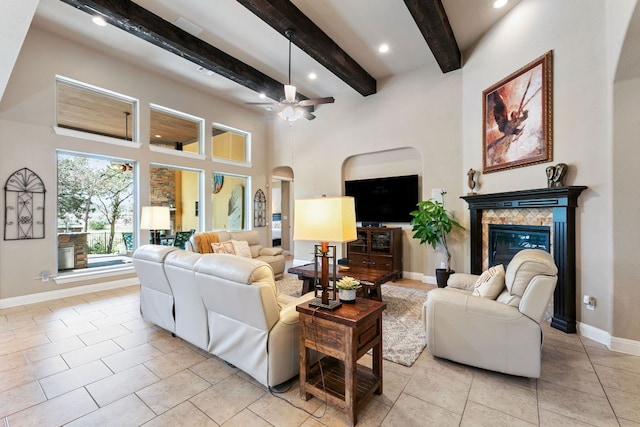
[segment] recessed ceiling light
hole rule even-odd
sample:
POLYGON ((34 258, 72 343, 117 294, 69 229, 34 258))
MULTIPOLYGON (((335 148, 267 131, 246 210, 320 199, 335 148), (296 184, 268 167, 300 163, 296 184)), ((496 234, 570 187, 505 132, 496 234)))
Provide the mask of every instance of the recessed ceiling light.
POLYGON ((493 8, 501 8, 507 4, 508 0, 495 0, 493 4, 493 8))
POLYGON ((312 73, 309 73, 308 77, 310 80, 314 80, 318 77, 317 76, 315 73, 311 72, 312 73))
POLYGON ((380 53, 387 53, 389 50, 390 49, 388 44, 384 43, 378 47, 379 54, 380 53))
POLYGON ((213 71, 206 68, 202 66, 198 66, 197 70, 202 73, 211 76, 209 75, 213 75, 214 73, 213 71))
POLYGON ((158 134, 153 135, 157 138, 161 138, 161 136, 162 135, 158 134))
POLYGON ((259 96, 260 99, 265 99, 266 97, 267 96, 263 93, 260 93, 259 96))
POLYGON ((103 17, 101 16, 95 16, 92 18, 92 22, 95 24, 99 26, 103 26, 103 27, 107 25, 107 23, 103 17))

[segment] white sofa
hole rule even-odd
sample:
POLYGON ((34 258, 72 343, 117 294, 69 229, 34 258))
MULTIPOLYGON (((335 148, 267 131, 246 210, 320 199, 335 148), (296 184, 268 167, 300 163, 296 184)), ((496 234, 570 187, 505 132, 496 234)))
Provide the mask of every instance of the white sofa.
POLYGON ((513 375, 535 378, 540 377, 542 336, 540 324, 555 288, 557 277, 557 268, 550 253, 536 249, 526 249, 517 253, 510 262, 505 273, 505 288, 495 300, 472 295, 475 283, 479 276, 461 273, 456 273, 450 277, 447 287, 430 291, 423 307, 423 316, 427 340, 427 347, 433 355, 469 365, 513 375))
MULTIPOLYGON (((279 279, 283 276, 285 265, 285 260, 282 248, 266 248, 261 245, 258 230, 251 230, 235 232, 222 231, 198 233, 192 235, 186 244, 185 249, 189 251, 201 253, 211 253, 211 248, 200 248, 197 243, 200 237, 207 234, 212 235, 216 235, 216 240, 223 242, 231 240, 246 241, 248 243, 252 258, 265 262, 271 266, 273 270, 275 279, 279 279)), ((205 242, 210 239, 204 239, 205 242)))
POLYGON ((175 319, 173 314, 174 302, 174 295, 163 267, 165 259, 170 253, 176 250, 175 247, 156 245, 145 245, 138 248, 134 253, 132 261, 141 284, 140 295, 141 306, 140 307, 143 318, 147 321, 155 324, 175 334, 175 319))
POLYGON ((291 301, 290 298, 278 300, 273 271, 269 265, 261 261, 228 254, 201 254, 178 249, 152 245, 143 245, 133 253, 133 262, 140 280, 141 292, 141 307, 143 318, 173 332, 178 336, 234 365, 268 387, 283 383, 299 373, 299 335, 298 314, 294 308, 298 304, 314 297, 312 292, 291 301), (156 289, 159 278, 163 285, 162 297, 158 297, 156 289))

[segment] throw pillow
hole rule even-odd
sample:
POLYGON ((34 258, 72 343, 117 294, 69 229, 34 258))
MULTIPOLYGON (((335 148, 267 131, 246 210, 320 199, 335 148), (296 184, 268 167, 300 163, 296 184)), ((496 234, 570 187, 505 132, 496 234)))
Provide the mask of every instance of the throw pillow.
POLYGON ((211 243, 212 252, 215 253, 220 253, 224 254, 227 253, 224 247, 221 243, 211 243))
POLYGON ((225 249, 225 253, 235 255, 236 253, 232 241, 228 240, 228 241, 221 242, 221 244, 224 248, 225 249))
POLYGON ((481 274, 481 275, 477 280, 474 286, 473 295, 484 298, 495 300, 497 297, 505 287, 505 271, 503 265, 501 264, 490 268, 481 274))
POLYGON ((247 241, 243 241, 233 240, 232 238, 231 242, 233 246, 234 252, 237 255, 252 259, 252 257, 248 242, 247 241))

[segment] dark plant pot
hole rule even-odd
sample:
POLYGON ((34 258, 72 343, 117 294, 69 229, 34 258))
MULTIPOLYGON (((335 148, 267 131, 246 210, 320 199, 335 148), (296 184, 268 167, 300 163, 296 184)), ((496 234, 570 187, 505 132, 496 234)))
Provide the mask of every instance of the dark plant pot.
POLYGON ((437 285, 439 288, 443 288, 447 286, 447 283, 450 275, 455 273, 456 272, 452 270, 440 269, 436 269, 436 279, 437 285))

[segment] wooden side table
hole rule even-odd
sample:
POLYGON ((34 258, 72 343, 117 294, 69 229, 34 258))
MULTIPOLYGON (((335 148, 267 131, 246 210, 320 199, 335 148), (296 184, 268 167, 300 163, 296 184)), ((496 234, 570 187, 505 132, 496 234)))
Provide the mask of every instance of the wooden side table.
POLYGON ((300 393, 303 400, 309 399, 312 395, 345 410, 346 424, 352 426, 357 423, 357 410, 375 394, 383 394, 382 353, 382 313, 386 307, 386 303, 358 297, 355 304, 344 304, 338 309, 331 311, 309 306, 308 302, 299 305, 295 308, 299 312, 300 326, 300 393), (356 363, 369 349, 373 349, 371 368, 356 363), (319 363, 311 363, 309 350, 314 350, 326 356, 322 360, 322 375, 319 363))

